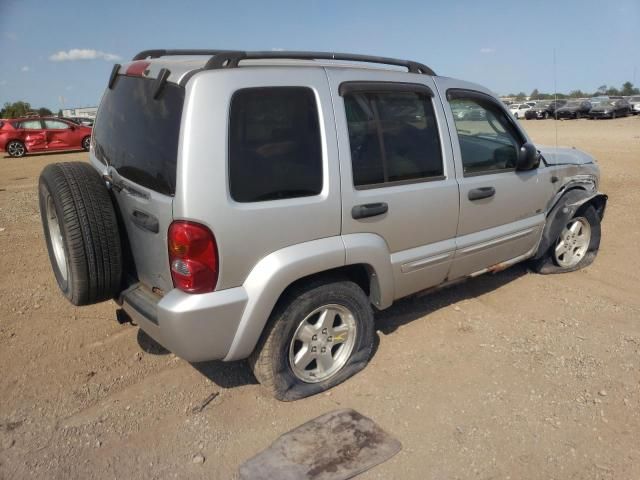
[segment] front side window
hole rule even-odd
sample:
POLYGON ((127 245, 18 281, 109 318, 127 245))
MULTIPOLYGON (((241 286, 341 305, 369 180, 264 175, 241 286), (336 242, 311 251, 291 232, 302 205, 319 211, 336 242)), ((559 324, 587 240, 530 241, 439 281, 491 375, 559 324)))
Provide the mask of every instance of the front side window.
POLYGON ((354 187, 359 188, 382 186, 395 182, 410 181, 421 181, 425 179, 440 178, 443 174, 442 154, 434 110, 430 98, 422 93, 406 91, 356 92, 343 95, 349 135, 354 187))
POLYGON ((235 93, 231 101, 229 144, 229 180, 231 197, 238 202, 256 202, 318 195, 322 189, 322 153, 318 111, 314 91, 305 87, 270 87, 242 89, 235 93))
POLYGON ((60 121, 54 120, 50 120, 46 119, 45 121, 44 119, 45 128, 48 129, 57 130, 61 130, 69 128, 69 126, 65 123, 60 121))
POLYGON ((27 121, 22 121, 19 128, 24 129, 42 129, 42 126, 39 120, 25 120, 27 121))
POLYGON ((479 95, 471 95, 467 97, 462 94, 456 94, 453 98, 449 95, 449 102, 452 109, 464 108, 473 109, 479 109, 485 114, 461 119, 454 115, 454 119, 460 147, 464 174, 468 175, 506 171, 515 169, 518 151, 523 141, 520 135, 511 123, 503 109, 488 99, 484 99, 479 95))

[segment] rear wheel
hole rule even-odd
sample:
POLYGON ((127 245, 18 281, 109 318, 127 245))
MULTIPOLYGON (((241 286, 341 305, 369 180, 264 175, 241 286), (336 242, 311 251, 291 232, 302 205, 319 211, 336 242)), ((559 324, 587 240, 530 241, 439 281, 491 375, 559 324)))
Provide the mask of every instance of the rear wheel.
POLYGON ((261 340, 249 360, 256 378, 279 400, 291 401, 324 391, 342 382, 364 368, 371 355, 374 337, 373 314, 368 298, 359 286, 352 282, 344 280, 329 282, 316 281, 306 286, 295 288, 279 303, 271 317, 261 340))
POLYGON ((122 268, 122 255, 116 215, 110 195, 100 177, 90 164, 81 162, 49 164, 41 174, 39 184, 39 202, 42 221, 48 252, 57 283, 68 300, 75 305, 87 305, 110 299, 119 293, 122 268))
POLYGON ((89 136, 85 137, 84 137, 82 141, 82 147, 85 151, 89 151, 90 149, 90 147, 91 137, 89 136))
POLYGON ((580 119, 581 118, 581 114, 580 112, 576 112, 575 117, 576 119, 580 119))
POLYGON ((549 118, 549 116, 548 112, 545 112, 544 114, 544 118, 545 120, 549 118))
POLYGON ((17 157, 22 157, 26 154, 26 150, 25 145, 21 142, 17 140, 14 140, 7 143, 6 148, 7 153, 12 157, 16 158, 17 157))

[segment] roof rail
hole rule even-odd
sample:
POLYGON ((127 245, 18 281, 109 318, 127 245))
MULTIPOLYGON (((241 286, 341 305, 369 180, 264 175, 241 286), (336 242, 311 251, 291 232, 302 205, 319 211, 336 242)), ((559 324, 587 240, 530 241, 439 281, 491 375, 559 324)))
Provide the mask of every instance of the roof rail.
POLYGON ((354 61, 358 62, 382 64, 398 66, 407 68, 409 72, 435 76, 435 72, 429 67, 421 63, 413 61, 384 57, 356 54, 328 52, 286 51, 236 51, 214 50, 146 50, 135 55, 133 60, 140 60, 148 58, 158 58, 164 56, 189 55, 204 55, 211 56, 203 69, 207 70, 238 67, 239 61, 254 59, 293 59, 354 61))

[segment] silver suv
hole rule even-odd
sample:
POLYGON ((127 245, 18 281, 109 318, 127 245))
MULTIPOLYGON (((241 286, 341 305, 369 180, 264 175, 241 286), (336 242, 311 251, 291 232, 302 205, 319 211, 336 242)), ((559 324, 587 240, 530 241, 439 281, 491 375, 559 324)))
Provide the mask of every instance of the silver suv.
POLYGON ((599 169, 592 157, 576 149, 534 146, 521 126, 490 91, 478 85, 437 75, 428 67, 413 61, 335 53, 156 50, 141 52, 128 64, 114 66, 95 121, 89 163, 51 164, 40 177, 39 200, 47 245, 56 280, 68 300, 80 306, 114 298, 142 329, 161 344, 190 362, 248 359, 257 379, 280 400, 292 400, 321 392, 347 379, 367 364, 374 344, 374 310, 383 310, 399 299, 428 288, 446 285, 528 260, 532 269, 542 273, 568 272, 588 265, 596 256, 607 197, 598 192, 599 169), (477 114, 460 117, 454 111, 473 111, 477 114))

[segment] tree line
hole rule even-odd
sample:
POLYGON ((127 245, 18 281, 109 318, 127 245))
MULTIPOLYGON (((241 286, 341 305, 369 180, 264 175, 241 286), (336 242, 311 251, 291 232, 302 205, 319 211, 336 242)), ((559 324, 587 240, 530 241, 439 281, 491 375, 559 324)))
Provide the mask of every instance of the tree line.
MULTIPOLYGON (((533 90, 529 96, 528 96, 530 100, 546 100, 555 98, 557 95, 557 98, 586 98, 605 95, 610 96, 623 96, 640 95, 640 89, 634 86, 632 82, 626 81, 620 89, 619 89, 612 86, 602 85, 594 92, 584 92, 580 90, 573 90, 567 94, 563 93, 546 93, 540 92, 537 88, 533 90)), ((523 91, 516 94, 512 93, 507 96, 509 97, 513 97, 517 100, 524 100, 528 97, 523 91)))
MULTIPOLYGON (((8 119, 25 117, 30 115, 47 116, 52 116, 53 112, 49 109, 44 107, 36 108, 32 107, 30 102, 18 101, 12 103, 6 102, 0 111, 0 118, 8 119)), ((58 116, 62 117, 62 111, 58 110, 58 116)))

